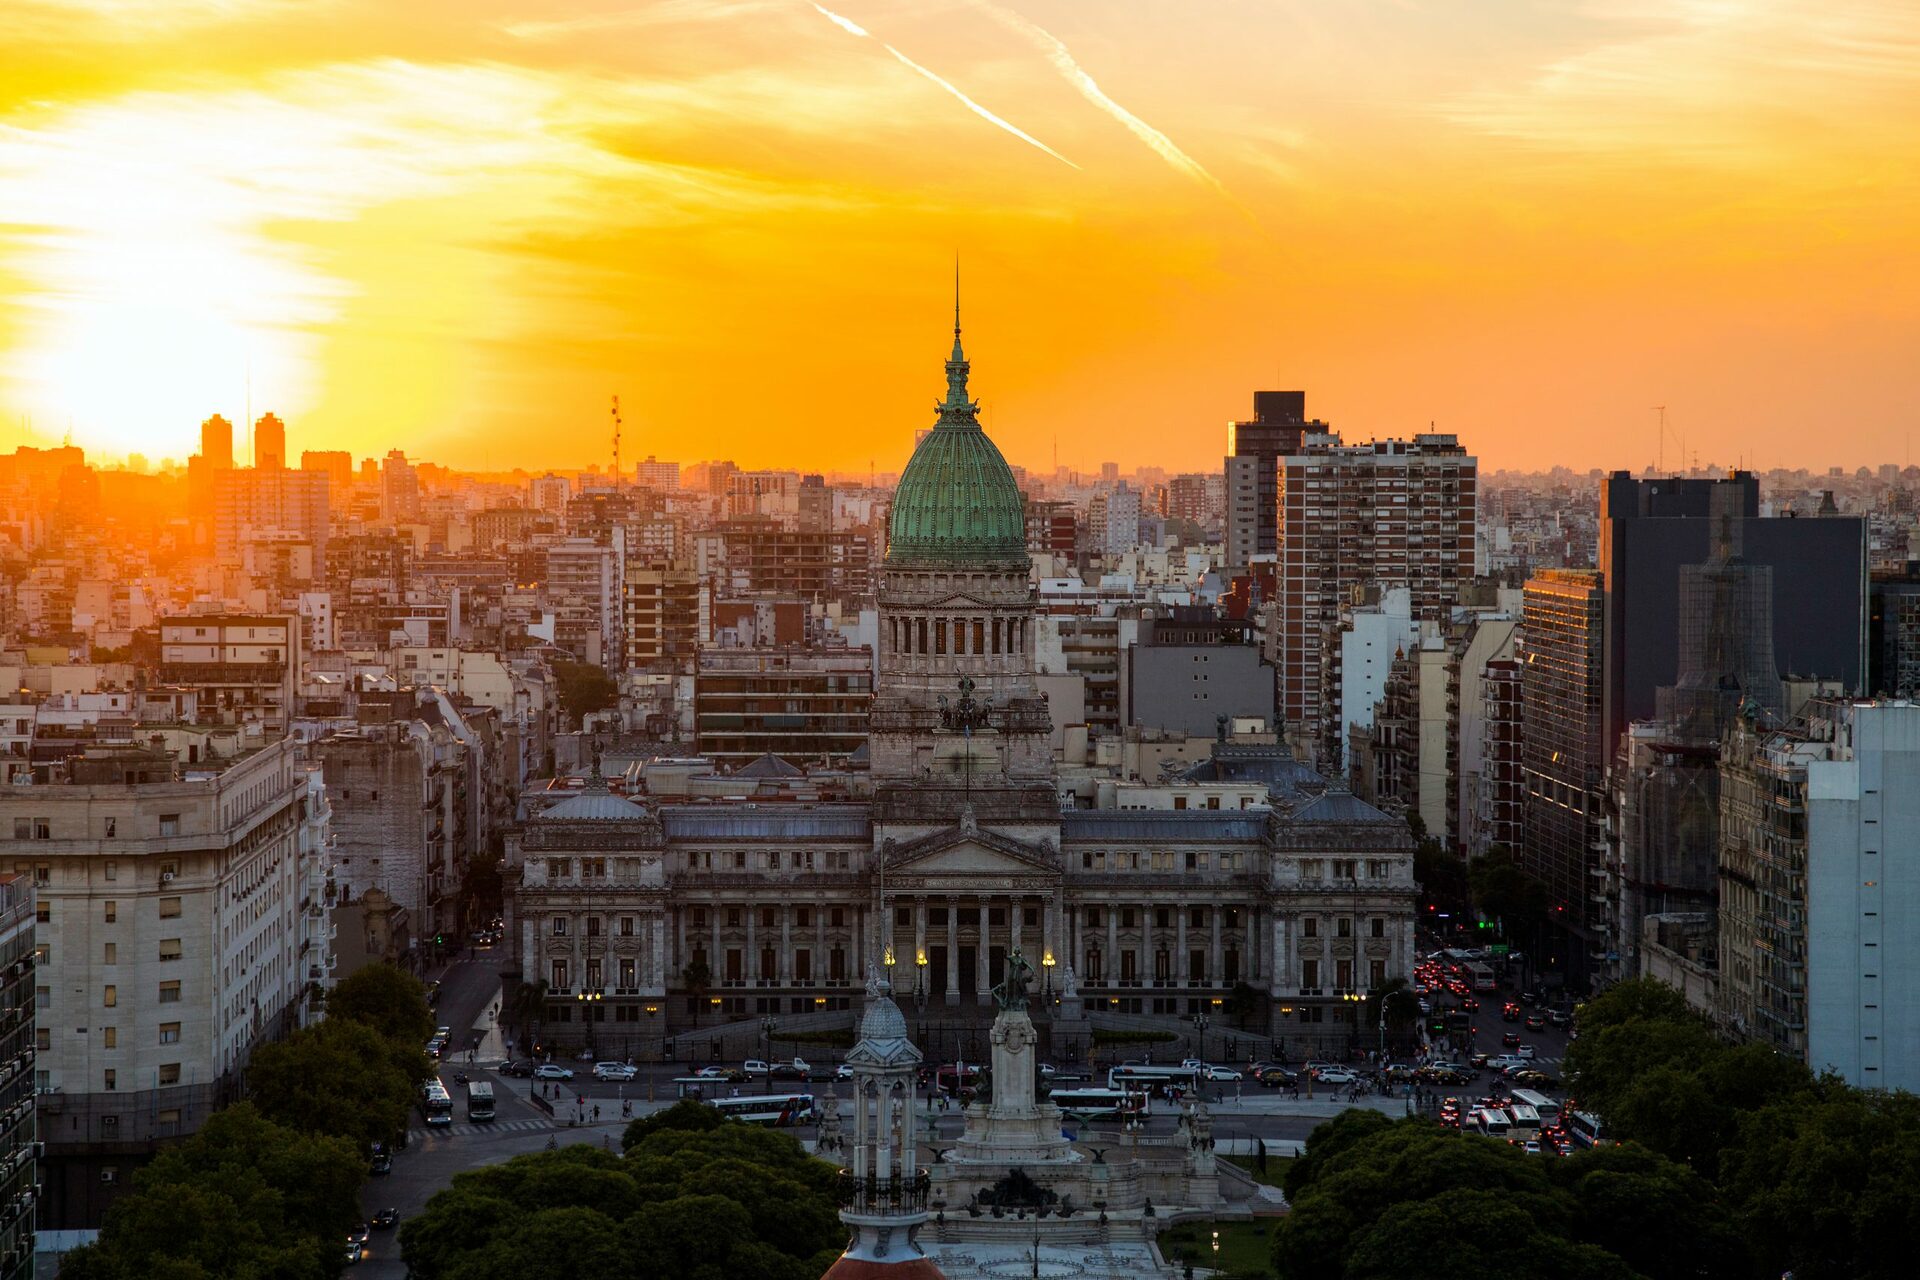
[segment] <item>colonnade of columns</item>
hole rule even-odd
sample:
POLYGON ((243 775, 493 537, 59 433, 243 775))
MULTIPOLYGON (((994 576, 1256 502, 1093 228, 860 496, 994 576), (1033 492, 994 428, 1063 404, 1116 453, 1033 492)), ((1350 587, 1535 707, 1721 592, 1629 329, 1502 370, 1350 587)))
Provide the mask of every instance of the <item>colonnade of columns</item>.
POLYGON ((1019 950, 1038 976, 1037 988, 1058 981, 1052 971, 1065 961, 1057 944, 1064 932, 1063 914, 1057 894, 1012 892, 1004 894, 890 894, 883 904, 885 950, 895 957, 895 973, 891 976, 897 994, 921 996, 928 1000, 957 1006, 963 998, 960 958, 963 936, 972 939, 973 950, 971 994, 981 1005, 991 1001, 991 990, 1004 976, 992 970, 993 949, 1019 950), (908 911, 908 924, 898 918, 902 908, 908 911))

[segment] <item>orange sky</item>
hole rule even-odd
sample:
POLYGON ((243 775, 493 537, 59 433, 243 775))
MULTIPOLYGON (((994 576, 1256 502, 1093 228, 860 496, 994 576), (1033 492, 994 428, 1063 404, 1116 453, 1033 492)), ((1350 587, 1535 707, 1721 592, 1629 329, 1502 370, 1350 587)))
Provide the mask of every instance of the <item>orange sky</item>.
POLYGON ((280 412, 293 448, 402 449, 459 467, 576 466, 606 459, 608 395, 628 406, 625 455, 851 470, 898 468, 941 391, 953 253, 963 258, 969 352, 988 425, 1015 463, 1144 464, 1211 469, 1255 386, 1306 387, 1311 408, 1355 439, 1436 426, 1458 432, 1489 466, 1640 466, 1655 456, 1654 404, 1702 461, 1818 465, 1905 461, 1920 399, 1920 5, 1904 0, 839 0, 825 11, 805 0, 6 0, 0 7, 0 446, 73 438, 99 453, 184 457, 206 413, 280 412))

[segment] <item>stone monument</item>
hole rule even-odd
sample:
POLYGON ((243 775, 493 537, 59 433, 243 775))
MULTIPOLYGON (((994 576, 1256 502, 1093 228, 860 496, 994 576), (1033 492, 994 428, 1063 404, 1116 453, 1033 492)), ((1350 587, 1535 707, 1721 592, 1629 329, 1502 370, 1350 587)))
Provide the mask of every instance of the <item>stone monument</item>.
POLYGON ((991 991, 999 1010, 990 1032, 992 1089, 990 1101, 975 1106, 969 1115, 965 1133, 945 1159, 955 1165, 989 1165, 1002 1168, 1070 1164, 1080 1159, 1062 1133, 1059 1108, 1036 1098, 1037 1064, 1035 1056, 1036 1032, 1027 1010, 1028 990, 1034 971, 1017 948, 1007 957, 1005 979, 991 991))

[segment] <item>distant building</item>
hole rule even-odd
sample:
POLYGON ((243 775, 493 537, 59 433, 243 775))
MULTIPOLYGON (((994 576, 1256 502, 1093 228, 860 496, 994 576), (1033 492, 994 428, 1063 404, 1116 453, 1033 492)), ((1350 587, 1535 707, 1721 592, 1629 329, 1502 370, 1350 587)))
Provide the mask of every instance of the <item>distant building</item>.
POLYGON ((1158 729, 1200 737, 1212 736, 1222 715, 1232 719, 1255 718, 1270 726, 1274 716, 1274 673, 1238 624, 1215 623, 1204 627, 1174 619, 1156 619, 1141 626, 1139 639, 1120 654, 1126 669, 1126 726, 1158 729))
POLYGON ((195 689, 201 714, 222 723, 258 725, 268 736, 285 732, 295 712, 304 627, 298 615, 182 615, 161 620, 159 682, 195 689))
POLYGON ((818 650, 782 649, 704 649, 698 655, 694 690, 697 753, 734 769, 768 754, 794 765, 805 763, 842 763, 865 747, 873 688, 873 655, 869 649, 818 650))
POLYGON ((1225 468, 1227 561, 1232 567, 1245 567, 1254 556, 1276 554, 1279 548, 1280 513, 1278 504, 1280 459, 1299 453, 1310 430, 1326 434, 1330 429, 1323 423, 1306 421, 1303 391, 1256 391, 1254 398, 1255 418, 1230 424, 1225 468))
POLYGON ((663 490, 676 490, 679 486, 680 464, 676 462, 662 462, 650 455, 635 466, 635 481, 640 486, 663 490))
POLYGON ((411 521, 419 517, 421 498, 417 471, 401 450, 390 450, 381 466, 381 519, 398 523, 411 521))
POLYGON ((286 431, 284 422, 272 413, 265 413, 255 422, 253 430, 253 463, 256 470, 275 471, 285 469, 287 460, 286 431))
POLYGON ((330 493, 344 506, 353 491, 354 479, 354 468, 352 454, 348 451, 315 451, 310 450, 302 452, 300 467, 301 471, 320 472, 328 477, 330 493))

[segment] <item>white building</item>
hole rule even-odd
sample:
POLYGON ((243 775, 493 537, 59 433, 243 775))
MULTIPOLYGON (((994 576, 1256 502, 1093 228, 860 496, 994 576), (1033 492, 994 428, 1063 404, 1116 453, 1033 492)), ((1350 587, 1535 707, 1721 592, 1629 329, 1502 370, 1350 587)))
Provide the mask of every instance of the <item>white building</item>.
POLYGON ((1331 741, 1337 742, 1342 770, 1348 767, 1348 734, 1352 725, 1371 730, 1375 705, 1384 697, 1387 676, 1397 655, 1415 648, 1420 631, 1411 614, 1411 593, 1406 587, 1391 587, 1382 592, 1377 603, 1349 609, 1339 636, 1339 701, 1329 710, 1336 723, 1331 741))
POLYGON ((40 1051, 34 1064, 47 1150, 45 1222, 67 1225, 96 1222, 105 1203, 155 1145, 196 1130, 216 1106, 232 1099, 253 1047, 300 1024, 311 987, 327 982, 331 964, 325 933, 308 922, 323 906, 327 811, 316 800, 312 775, 299 769, 291 740, 256 747, 236 735, 237 754, 183 764, 184 753, 149 745, 96 749, 69 760, 64 781, 0 787, 0 840, 11 869, 32 875, 38 897, 40 1051))
POLYGON ((1904 702, 1841 704, 1834 729, 1836 758, 1807 761, 1806 950, 1808 1063, 1817 1071, 1832 1070, 1857 1087, 1920 1091, 1920 705, 1904 702))

